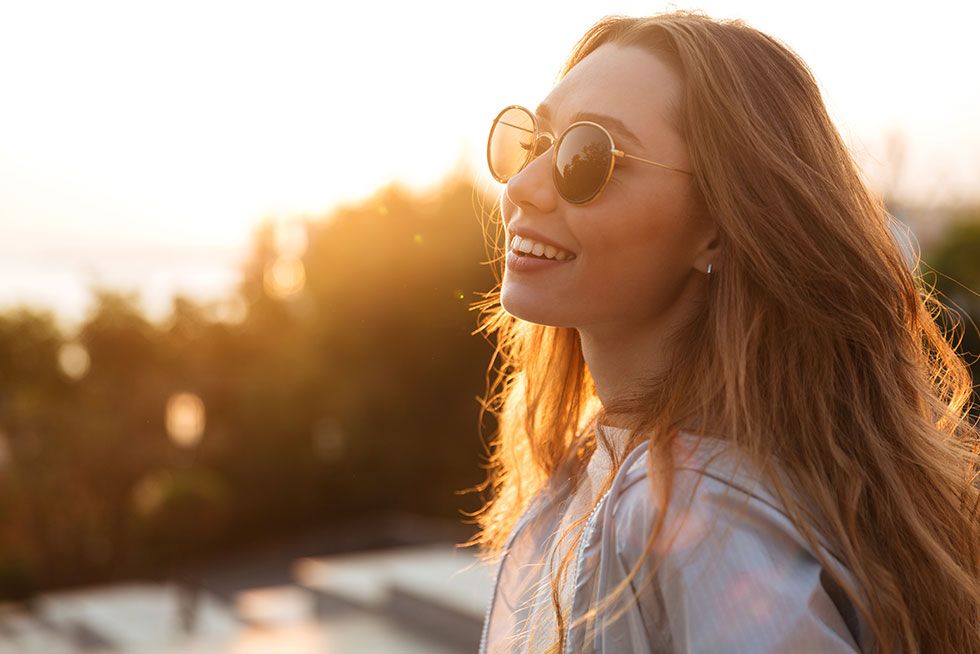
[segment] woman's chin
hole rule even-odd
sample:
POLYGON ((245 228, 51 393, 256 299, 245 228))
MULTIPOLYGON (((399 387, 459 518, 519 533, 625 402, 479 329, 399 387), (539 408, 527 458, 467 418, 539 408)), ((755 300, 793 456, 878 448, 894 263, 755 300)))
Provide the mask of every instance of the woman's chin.
POLYGON ((542 300, 537 294, 525 292, 529 289, 510 288, 505 282, 501 291, 501 305, 508 314, 525 321, 543 325, 559 327, 568 327, 575 323, 568 314, 559 307, 555 306, 546 299, 542 300))

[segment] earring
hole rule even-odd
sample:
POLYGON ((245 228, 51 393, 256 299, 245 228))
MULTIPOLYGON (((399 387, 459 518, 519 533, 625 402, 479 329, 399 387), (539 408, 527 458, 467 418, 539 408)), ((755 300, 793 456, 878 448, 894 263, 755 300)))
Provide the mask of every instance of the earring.
POLYGON ((706 274, 710 275, 712 270, 712 265, 709 261, 709 263, 707 267, 707 272, 706 274))

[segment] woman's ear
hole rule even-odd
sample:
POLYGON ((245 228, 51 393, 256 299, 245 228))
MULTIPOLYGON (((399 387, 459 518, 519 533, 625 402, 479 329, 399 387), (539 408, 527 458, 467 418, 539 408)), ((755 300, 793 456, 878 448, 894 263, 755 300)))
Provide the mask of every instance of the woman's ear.
POLYGON ((717 221, 708 207, 702 194, 692 184, 691 209, 690 217, 696 232, 694 243, 694 257, 691 266, 704 274, 708 274, 708 265, 711 264, 711 273, 719 268, 722 249, 721 245, 722 237, 717 221))
POLYGON ((708 265, 711 264, 711 272, 718 270, 721 257, 721 240, 720 233, 714 221, 706 221, 706 226, 699 240, 695 258, 692 266, 703 273, 708 273, 708 265))

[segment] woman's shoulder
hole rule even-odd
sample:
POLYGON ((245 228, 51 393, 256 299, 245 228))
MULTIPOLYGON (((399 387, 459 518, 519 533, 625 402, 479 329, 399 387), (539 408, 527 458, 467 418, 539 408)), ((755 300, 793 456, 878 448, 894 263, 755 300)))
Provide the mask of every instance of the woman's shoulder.
MULTIPOLYGON (((788 548, 813 553, 811 547, 770 485, 751 462, 730 443, 717 438, 681 432, 676 444, 677 452, 664 527, 678 533, 678 538, 691 543, 704 541, 708 530, 722 527, 752 534, 788 548)), ((664 499, 659 480, 649 478, 646 445, 641 443, 629 457, 620 473, 623 477, 617 497, 613 498, 612 507, 613 515, 624 546, 629 545, 636 537, 645 537, 664 499)), ((823 551, 837 558, 835 550, 815 527, 814 532, 823 551)), ((710 540, 721 543, 721 537, 710 540)))
MULTIPOLYGON (((697 542, 697 533, 707 528, 710 522, 730 522, 747 519, 750 513, 763 515, 784 525, 782 518, 789 518, 757 472, 731 444, 720 439, 681 432, 675 444, 676 455, 670 489, 670 501, 663 527, 683 531, 682 538, 697 542)), ((664 498, 659 479, 651 479, 649 474, 647 444, 643 443, 636 447, 626 458, 618 475, 622 477, 616 497, 611 502, 620 543, 625 547, 638 537, 643 536, 656 517, 664 498)))
MULTIPOLYGON (((813 647, 812 642, 825 643, 829 651, 854 651, 858 642, 863 652, 870 637, 847 595, 814 555, 814 551, 756 470, 729 444, 718 439, 682 434, 678 442, 682 456, 675 468, 670 502, 654 552, 658 561, 657 594, 667 604, 672 633, 683 633, 698 643, 689 643, 695 650, 712 649, 712 643, 697 639, 722 637, 714 631, 686 631, 689 621, 720 620, 718 624, 753 625, 743 633, 746 642, 726 641, 727 651, 767 651, 757 638, 791 647, 792 643, 813 647), (814 639, 810 644, 798 639, 804 636, 814 639)), ((616 555, 627 571, 641 559, 662 500, 647 474, 646 452, 633 454, 629 469, 623 469, 622 490, 611 505, 616 555)), ((849 572, 817 533, 822 553, 845 583, 856 588, 849 572)), ((650 561, 644 559, 641 570, 649 569, 650 561)))

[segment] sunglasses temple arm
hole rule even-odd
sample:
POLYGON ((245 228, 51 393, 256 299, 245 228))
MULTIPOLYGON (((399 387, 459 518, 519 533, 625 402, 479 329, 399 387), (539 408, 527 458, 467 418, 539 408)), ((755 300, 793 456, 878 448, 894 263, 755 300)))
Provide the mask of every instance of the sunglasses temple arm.
POLYGON ((657 166, 667 169, 691 175, 691 172, 656 162, 628 154, 618 149, 613 149, 612 151, 615 156, 622 157, 626 157, 657 166))

